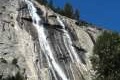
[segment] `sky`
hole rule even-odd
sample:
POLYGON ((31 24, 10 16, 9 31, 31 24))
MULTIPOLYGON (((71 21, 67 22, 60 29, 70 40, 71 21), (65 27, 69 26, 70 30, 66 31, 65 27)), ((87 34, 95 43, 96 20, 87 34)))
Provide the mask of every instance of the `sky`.
POLYGON ((60 6, 60 7, 64 6, 65 2, 70 2, 74 8, 76 8, 80 10, 80 17, 81 19, 94 24, 100 27, 114 31, 120 32, 120 0, 53 0, 55 6, 60 6))

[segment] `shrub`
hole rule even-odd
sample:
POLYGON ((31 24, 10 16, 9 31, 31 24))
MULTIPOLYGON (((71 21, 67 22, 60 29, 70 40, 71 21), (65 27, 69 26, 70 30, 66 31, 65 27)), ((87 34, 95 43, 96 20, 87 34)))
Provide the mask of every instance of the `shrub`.
POLYGON ((21 73, 19 72, 14 76, 10 77, 10 76, 6 78, 2 79, 0 79, 1 80, 26 80, 23 75, 19 74, 21 73))
POLYGON ((97 80, 120 80, 120 35, 118 33, 108 32, 104 31, 102 35, 98 37, 96 44, 95 44, 93 52, 94 52, 92 58, 91 56, 91 61, 93 66, 94 72, 95 70, 95 75, 96 75, 94 79, 97 80))
POLYGON ((2 63, 7 63, 7 62, 4 58, 0 58, 2 63))
POLYGON ((12 60, 12 64, 17 65, 18 60, 15 58, 12 60))

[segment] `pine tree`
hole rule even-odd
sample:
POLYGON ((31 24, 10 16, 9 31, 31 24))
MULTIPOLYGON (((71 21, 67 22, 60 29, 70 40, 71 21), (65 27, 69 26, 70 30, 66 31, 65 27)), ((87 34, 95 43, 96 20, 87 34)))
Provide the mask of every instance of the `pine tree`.
POLYGON ((66 3, 64 6, 63 12, 64 10, 64 15, 70 18, 73 18, 73 8, 71 4, 70 3, 66 3))
POLYGON ((48 1, 47 0, 43 0, 43 4, 47 5, 48 3, 48 1))
POLYGON ((99 36, 95 45, 94 48, 93 53, 94 51, 92 58, 91 56, 91 60, 93 67, 94 71, 96 72, 95 75, 96 75, 94 79, 95 80, 120 80, 120 35, 117 33, 108 32, 104 32, 101 36, 99 36))
POLYGON ((77 8, 74 13, 74 19, 78 20, 79 21, 80 16, 80 12, 77 8))
POLYGON ((47 5, 48 3, 48 1, 46 0, 37 0, 40 4, 47 5))
POLYGON ((53 4, 53 0, 49 0, 48 7, 49 7, 54 10, 55 9, 53 4))

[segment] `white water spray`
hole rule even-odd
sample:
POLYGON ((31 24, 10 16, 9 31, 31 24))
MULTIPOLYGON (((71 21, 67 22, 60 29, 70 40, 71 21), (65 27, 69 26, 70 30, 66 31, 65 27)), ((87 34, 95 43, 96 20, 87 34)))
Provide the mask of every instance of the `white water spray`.
POLYGON ((72 45, 72 41, 68 33, 65 29, 65 26, 61 20, 59 16, 58 15, 57 19, 60 24, 63 28, 66 38, 67 37, 69 44, 70 49, 71 47, 70 51, 71 50, 73 54, 72 54, 77 62, 80 62, 78 55, 77 55, 75 50, 73 46, 72 45))
POLYGON ((44 52, 44 53, 47 57, 48 55, 50 59, 46 59, 49 60, 48 63, 49 65, 51 61, 51 63, 53 64, 51 64, 58 74, 62 79, 63 80, 68 80, 65 74, 62 69, 57 62, 56 62, 52 52, 50 48, 49 42, 46 40, 47 38, 45 34, 43 25, 38 23, 42 22, 41 21, 41 19, 37 13, 37 11, 32 2, 28 0, 25 0, 25 1, 28 6, 29 11, 30 15, 31 16, 33 21, 33 25, 34 25, 38 32, 39 42, 41 47, 44 52))
MULTIPOLYGON (((57 19, 60 24, 63 28, 63 29, 65 36, 66 38, 67 36, 67 42, 65 39, 66 42, 64 43, 69 46, 66 46, 71 48, 68 50, 71 58, 72 62, 75 62, 76 60, 76 62, 80 64, 81 63, 82 63, 78 56, 77 52, 76 51, 72 45, 72 41, 69 34, 65 29, 65 25, 64 24, 60 18, 61 17, 57 16, 57 19), (73 60, 75 59, 75 61, 73 60), (67 43, 68 43, 69 44, 67 44, 67 43), (72 57, 72 55, 73 55, 73 56, 72 57), (73 58, 74 56, 74 59, 73 58)), ((88 71, 87 70, 83 64, 80 65, 84 68, 84 70, 88 71)))

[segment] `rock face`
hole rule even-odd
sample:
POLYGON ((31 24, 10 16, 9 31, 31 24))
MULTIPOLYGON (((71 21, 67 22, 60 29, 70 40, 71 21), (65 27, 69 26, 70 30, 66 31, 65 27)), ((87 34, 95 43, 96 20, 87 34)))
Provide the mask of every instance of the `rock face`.
POLYGON ((91 76, 92 74, 91 70, 91 66, 89 58, 92 54, 92 50, 94 45, 96 41, 97 36, 101 34, 102 32, 103 31, 95 27, 89 26, 88 27, 75 24, 77 21, 68 18, 60 15, 54 12, 48 8, 42 5, 41 5, 35 1, 23 0, 0 0, 0 75, 4 78, 8 77, 9 76, 13 76, 18 72, 22 73, 27 79, 28 80, 91 80, 91 76), (33 8, 34 7, 38 11, 34 12, 33 8), (33 17, 37 14, 38 15, 37 17, 33 17), (39 16, 40 19, 41 20, 37 20, 39 16))

